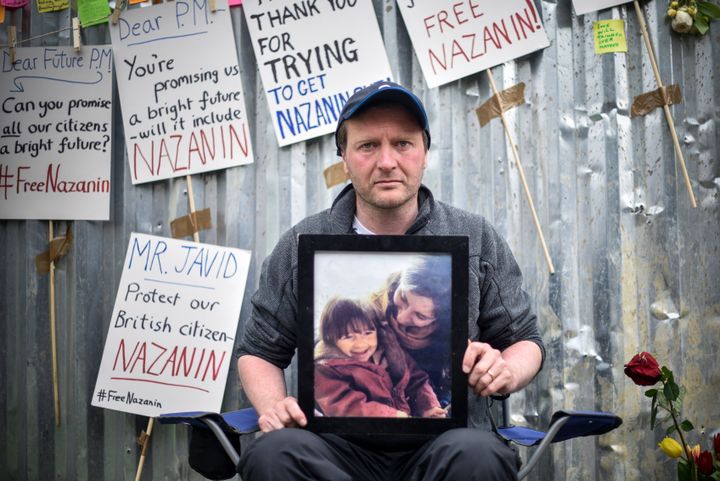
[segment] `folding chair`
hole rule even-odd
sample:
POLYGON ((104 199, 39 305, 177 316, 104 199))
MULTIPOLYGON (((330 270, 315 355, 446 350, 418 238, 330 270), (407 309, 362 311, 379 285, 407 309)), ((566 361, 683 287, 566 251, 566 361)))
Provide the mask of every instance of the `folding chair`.
MULTIPOLYGON (((184 423, 192 426, 190 453, 190 466, 202 475, 211 479, 227 479, 237 474, 240 457, 239 436, 258 431, 258 416, 253 407, 221 414, 201 412, 177 413, 161 415, 158 419, 159 423, 168 424, 184 423), (226 455, 218 458, 217 447, 221 447, 226 455)), ((524 427, 508 426, 507 417, 507 407, 503 399, 503 426, 495 429, 499 434, 507 440, 526 447, 537 446, 518 474, 518 479, 523 479, 535 466, 551 444, 582 436, 592 436, 604 434, 622 425, 622 419, 612 413, 583 411, 558 411, 553 414, 547 432, 538 431, 524 427)))

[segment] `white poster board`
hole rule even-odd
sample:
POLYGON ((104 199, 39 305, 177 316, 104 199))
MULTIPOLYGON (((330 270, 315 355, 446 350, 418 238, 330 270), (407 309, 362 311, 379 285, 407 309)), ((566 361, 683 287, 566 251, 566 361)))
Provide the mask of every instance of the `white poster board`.
POLYGON ((93 406, 153 417, 163 413, 191 411, 220 411, 229 365, 234 360, 233 347, 251 256, 249 251, 134 233, 130 239, 99 371, 92 399, 93 406))
POLYGON ((348 98, 356 91, 376 81, 392 79, 392 74, 371 0, 316 0, 296 2, 245 0, 243 7, 278 143, 284 146, 334 132, 340 112, 348 98))
POLYGON ((397 0, 428 87, 435 87, 481 71, 549 46, 549 41, 542 26, 541 19, 532 0, 475 1, 437 0, 397 0))
POLYGON ((16 48, 16 60, 12 63, 8 49, 2 49, 2 67, 0 75, 0 219, 52 219, 109 220, 110 193, 112 118, 112 53, 109 46, 88 46, 77 52, 71 47, 46 47, 16 48))
POLYGON ((227 0, 217 0, 218 10, 212 14, 206 0, 179 0, 146 7, 124 11, 117 25, 109 24, 113 48, 131 178, 134 184, 227 168, 252 162, 253 156, 243 90, 227 0))
POLYGON ((583 14, 609 8, 630 2, 627 0, 573 0, 574 11, 576 15, 583 15, 583 14))

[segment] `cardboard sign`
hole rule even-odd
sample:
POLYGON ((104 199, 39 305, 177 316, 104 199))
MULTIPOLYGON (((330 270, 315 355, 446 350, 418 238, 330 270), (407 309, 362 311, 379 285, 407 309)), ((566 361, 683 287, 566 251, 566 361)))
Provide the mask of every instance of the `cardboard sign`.
POLYGON ((593 22, 593 26, 595 53, 600 54, 619 52, 627 52, 627 45, 624 27, 624 20, 620 19, 611 19, 593 22))
POLYGON ((64 219, 109 220, 111 160, 112 110, 112 53, 109 46, 92 46, 77 52, 71 47, 48 47, 16 48, 16 61, 11 63, 9 51, 3 49, 0 78, 0 219, 64 219))
POLYGON ((111 12, 107 0, 77 0, 78 10, 78 14, 83 28, 105 23, 107 23, 111 12))
POLYGON ((397 0, 428 87, 435 87, 492 67, 549 46, 549 41, 542 26, 541 19, 532 0, 506 0, 501 2, 472 0, 459 1, 453 0, 397 0))
POLYGON ((574 11, 576 15, 583 15, 583 14, 600 10, 609 8, 626 3, 631 3, 627 0, 573 0, 574 11))
POLYGON ((0 4, 10 8, 17 8, 22 7, 28 4, 30 0, 0 0, 0 4))
POLYGON ((227 0, 217 0, 218 11, 211 13, 207 0, 178 0, 152 6, 124 11, 116 26, 110 23, 110 28, 127 145, 127 154, 133 184, 222 169, 252 162, 253 156, 243 90, 227 0))
POLYGON ((39 13, 46 13, 56 11, 60 11, 69 8, 69 0, 36 0, 37 5, 37 9, 39 13))
POLYGON ((184 411, 220 411, 229 366, 234 360, 232 353, 251 255, 249 251, 133 233, 130 239, 92 401, 94 406, 152 417, 165 413, 184 411))
POLYGON ((283 146, 334 132, 340 112, 346 101, 354 92, 375 81, 391 79, 392 74, 371 1, 362 0, 304 0, 296 2, 245 0, 243 7, 279 146, 283 146))

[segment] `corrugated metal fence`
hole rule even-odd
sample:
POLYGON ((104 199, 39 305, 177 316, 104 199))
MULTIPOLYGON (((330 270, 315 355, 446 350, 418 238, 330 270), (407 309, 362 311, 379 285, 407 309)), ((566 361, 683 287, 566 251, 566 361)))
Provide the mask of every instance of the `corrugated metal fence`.
MULTIPOLYGON (((527 290, 533 295, 549 351, 545 368, 532 386, 512 398, 513 421, 543 428, 555 409, 598 409, 619 412, 626 424, 607 436, 570 441, 555 447, 531 479, 596 480, 673 479, 674 467, 655 447, 662 433, 649 430, 649 402, 622 373, 623 364, 639 349, 654 352, 687 385, 686 414, 697 426, 720 427, 718 352, 720 348, 720 209, 717 202, 720 185, 720 99, 720 22, 704 37, 677 37, 664 19, 665 0, 647 2, 644 9, 665 84, 680 83, 684 101, 672 108, 699 206, 692 210, 676 164, 672 142, 661 110, 631 121, 628 109, 634 96, 657 88, 632 5, 575 17, 569 0, 545 1, 538 3, 552 45, 545 50, 493 70, 500 89, 525 81, 527 104, 507 112, 557 272, 549 276, 501 123, 496 120, 481 130, 474 111, 492 93, 484 72, 433 90, 426 87, 395 0, 373 0, 395 78, 414 89, 427 105, 434 134, 426 182, 438 198, 487 217, 508 239, 525 274, 527 290), (627 24, 628 54, 594 55, 592 36, 593 20, 623 18, 627 24)), ((148 419, 89 406, 129 235, 133 231, 170 236, 169 220, 188 212, 184 179, 132 186, 127 169, 120 111, 115 109, 111 222, 73 221, 75 240, 69 255, 58 263, 56 274, 61 424, 55 427, 52 402, 47 276, 36 274, 33 257, 47 248, 48 223, 39 221, 0 221, 0 238, 5 260, 0 275, 0 478, 10 480, 134 480, 139 454, 136 438, 148 419)), ((321 171, 336 161, 331 136, 278 149, 242 11, 235 7, 232 15, 256 156, 254 164, 195 177, 194 188, 197 207, 212 209, 214 228, 201 233, 201 241, 254 251, 246 300, 256 284, 260 265, 282 232, 308 214, 327 207, 340 188, 325 189, 321 171)), ((155 429, 143 479, 202 479, 187 465, 188 430, 160 425, 155 429)), ((39 15, 33 1, 31 9, 11 12, 20 40, 71 25, 69 13, 39 15)), ((223 408, 231 409, 247 405, 231 368, 223 408)), ((110 43, 105 26, 84 31, 84 44, 110 43)), ((31 46, 71 44, 69 31, 32 41, 31 46)))

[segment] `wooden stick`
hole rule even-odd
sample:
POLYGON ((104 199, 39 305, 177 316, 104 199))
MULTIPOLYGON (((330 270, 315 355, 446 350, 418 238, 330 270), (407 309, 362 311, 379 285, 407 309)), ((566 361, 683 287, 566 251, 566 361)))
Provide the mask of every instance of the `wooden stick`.
MULTIPOLYGON (((51 257, 49 269, 49 304, 51 339, 52 373, 54 409, 56 427, 60 425, 60 409, 59 386, 58 373, 57 350, 56 325, 55 306, 54 272, 55 268, 54 262, 51 257)), ((53 241, 54 236, 53 221, 49 220, 49 243, 53 241)))
MULTIPOLYGON (((689 195, 692 208, 696 208, 697 204, 687 171, 684 158, 677 135, 674 123, 669 107, 666 103, 663 108, 673 142, 676 154, 678 158, 683 176, 685 185, 689 195)), ((643 36, 644 42, 648 51, 656 82, 659 88, 663 87, 653 48, 650 39, 643 13, 640 7, 638 0, 633 0, 634 6, 636 12, 643 36)))
POLYGON ((154 418, 150 418, 146 430, 146 434, 143 440, 141 453, 135 478, 135 481, 139 481, 141 477, 143 468, 150 442, 150 436, 151 436, 154 423, 154 418))
MULTIPOLYGON (((500 109, 500 117, 519 171, 521 181, 531 212, 535 227, 539 236, 545 259, 551 274, 554 274, 554 268, 544 237, 535 209, 533 200, 528 187, 523 167, 518 153, 508 124, 501 104, 500 109)), ((494 95, 497 96, 498 92, 491 70, 487 68, 486 72, 494 95)))
MULTIPOLYGON (((191 216, 192 221, 192 215, 196 210, 193 195, 191 175, 186 175, 187 188, 188 200, 189 208, 191 216)), ((199 236, 199 232, 196 230, 193 233, 193 238, 195 242, 200 242, 199 236)), ((198 228, 194 226, 196 229, 198 228)))

